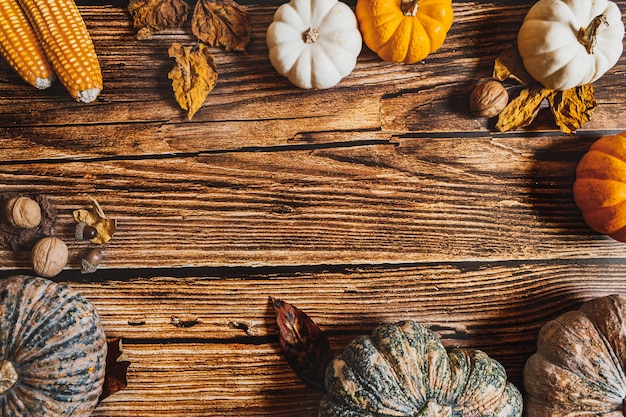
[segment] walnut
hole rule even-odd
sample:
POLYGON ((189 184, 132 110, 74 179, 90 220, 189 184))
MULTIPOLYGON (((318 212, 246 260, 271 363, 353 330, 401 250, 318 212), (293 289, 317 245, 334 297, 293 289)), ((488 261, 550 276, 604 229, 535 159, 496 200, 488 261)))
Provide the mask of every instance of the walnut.
POLYGON ((50 278, 55 276, 60 273, 67 264, 68 260, 68 249, 65 243, 60 238, 50 236, 43 238, 36 242, 31 251, 31 260, 34 272, 41 277, 50 278))
POLYGON ((508 93, 504 87, 499 81, 493 80, 488 80, 476 86, 470 96, 470 109, 475 116, 480 117, 491 118, 496 116, 507 106, 509 97, 508 93))
POLYGON ((32 199, 22 196, 21 196, 11 198, 7 203, 6 208, 6 214, 9 221, 15 227, 28 229, 36 227, 40 224, 42 217, 40 205, 32 199))

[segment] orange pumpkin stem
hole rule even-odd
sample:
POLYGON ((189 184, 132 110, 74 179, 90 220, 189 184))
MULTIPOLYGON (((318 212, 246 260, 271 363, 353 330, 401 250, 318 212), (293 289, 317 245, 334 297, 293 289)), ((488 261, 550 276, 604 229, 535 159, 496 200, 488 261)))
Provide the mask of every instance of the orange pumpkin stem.
POLYGON ((400 6, 402 11, 405 16, 415 16, 417 12, 418 8, 418 0, 401 0, 401 2, 400 6))
POLYGON ((314 29, 312 28, 308 28, 303 34, 303 39, 306 44, 314 43, 317 41, 319 37, 319 33, 314 29))
POLYGON ((597 42, 597 33, 599 29, 602 24, 609 26, 608 20, 605 15, 598 15, 591 21, 587 28, 580 28, 577 39, 585 48, 589 55, 594 53, 594 48, 597 42))

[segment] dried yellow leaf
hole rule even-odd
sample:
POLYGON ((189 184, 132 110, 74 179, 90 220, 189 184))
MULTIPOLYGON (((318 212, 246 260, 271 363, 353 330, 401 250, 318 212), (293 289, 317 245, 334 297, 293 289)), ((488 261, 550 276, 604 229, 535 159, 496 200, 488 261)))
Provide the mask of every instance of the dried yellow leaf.
POLYGON ((93 243, 98 244, 103 244, 109 241, 112 237, 116 230, 116 221, 108 218, 107 217, 99 204, 95 199, 92 199, 92 209, 90 210, 83 209, 75 210, 73 213, 74 220, 78 223, 83 222, 95 228, 98 231, 97 236, 89 240, 93 243))
POLYGON ((494 66, 493 77, 494 78, 500 81, 504 81, 509 78, 511 78, 523 85, 527 85, 531 84, 535 81, 526 70, 516 44, 513 44, 507 48, 496 58, 494 66))
POLYGON ((175 65, 168 75, 172 81, 172 85, 176 100, 182 109, 188 111, 188 119, 191 120, 194 115, 204 102, 209 93, 212 91, 217 82, 218 74, 214 62, 213 56, 205 44, 200 43, 192 47, 185 47, 178 43, 174 43, 168 50, 169 56, 176 59, 175 65))
POLYGON ((496 127, 500 132, 504 132, 513 130, 527 126, 534 120, 537 115, 543 100, 557 93, 553 90, 535 85, 522 90, 519 95, 512 100, 499 115, 496 127))
POLYGON ((525 69, 516 44, 507 47, 496 59, 494 65, 493 78, 502 81, 511 78, 527 87, 520 92, 519 96, 512 100, 504 110, 500 113, 496 128, 502 132, 508 131, 527 126, 535 119, 544 99, 547 99, 556 123, 562 132, 570 134, 582 126, 591 119, 594 110, 597 105, 594 96, 594 90, 591 84, 584 85, 563 91, 552 90, 544 87, 531 77, 525 69))
POLYGON ((198 0, 193 13, 191 25, 192 33, 200 40, 212 46, 221 46, 227 51, 245 51, 247 45, 250 40, 251 30, 247 12, 233 0, 198 0))
POLYGON ((562 132, 570 134, 573 133, 591 119, 593 112, 597 105, 594 96, 594 88, 590 83, 582 86, 577 87, 560 92, 550 97, 550 104, 556 123, 562 132))

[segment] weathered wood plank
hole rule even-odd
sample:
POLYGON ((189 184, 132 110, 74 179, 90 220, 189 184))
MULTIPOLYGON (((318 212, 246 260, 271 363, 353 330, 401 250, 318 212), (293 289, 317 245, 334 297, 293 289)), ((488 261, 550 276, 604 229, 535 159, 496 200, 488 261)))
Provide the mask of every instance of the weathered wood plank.
POLYGON ((338 354, 353 337, 367 333, 378 324, 408 318, 414 319, 437 332, 446 348, 469 347, 483 350, 503 364, 512 382, 521 387, 523 364, 534 350, 536 334, 543 323, 591 298, 614 293, 626 294, 623 276, 624 262, 571 262, 391 266, 309 271, 300 269, 232 270, 222 270, 222 276, 188 277, 149 276, 126 280, 66 280, 97 306, 108 336, 123 337, 124 351, 131 362, 127 388, 104 401, 93 416, 241 416, 315 416, 320 393, 306 388, 287 365, 278 348, 274 318, 266 295, 271 294, 293 303, 309 314, 329 336, 334 353, 338 354), (202 322, 190 327, 176 327, 171 324, 172 316, 184 319, 199 317, 202 322))
MULTIPOLYGON (((273 265, 486 261, 599 257, 616 258, 626 256, 626 246, 589 230, 573 200, 571 191, 577 162, 596 136, 542 136, 533 138, 508 136, 504 137, 401 137, 394 144, 317 148, 268 152, 225 152, 194 157, 147 160, 114 160, 0 165, 0 179, 6 191, 25 193, 45 192, 60 210, 56 233, 73 244, 70 266, 76 268, 87 244, 73 241, 74 223, 70 215, 74 209, 90 207, 89 198, 96 197, 110 217, 118 219, 119 230, 106 247, 106 268, 273 265)), ((2 252, 0 269, 28 268, 27 254, 2 252)))
POLYGON ((103 401, 93 413, 92 417, 142 417, 165 416, 171 417, 238 416, 314 416, 321 396, 319 392, 309 389, 300 383, 279 353, 277 343, 258 345, 230 343, 226 344, 177 343, 163 344, 135 344, 129 343, 124 345, 124 349, 131 362, 128 374, 128 387, 103 401))
POLYGON ((55 279, 69 284, 94 303, 99 312, 108 336, 137 340, 204 340, 208 343, 220 341, 275 337, 277 330, 269 295, 291 302, 305 311, 326 331, 337 336, 366 332, 381 323, 411 318, 437 330, 450 346, 469 346, 487 349, 497 340, 526 345, 533 342, 538 328, 548 319, 589 298, 616 293, 626 294, 626 283, 623 279, 624 260, 601 260, 591 261, 570 261, 434 264, 303 268, 244 268, 194 269, 172 271, 174 275, 165 275, 168 271, 102 271, 88 277, 66 271, 55 279))
MULTIPOLYGON (((174 102, 167 77, 172 61, 167 56, 167 47, 176 41, 189 44, 194 42, 188 27, 166 31, 147 41, 135 40, 129 15, 124 8, 87 6, 81 8, 96 43, 103 68, 105 88, 98 102, 87 106, 73 102, 59 85, 45 91, 33 91, 19 80, 4 63, 0 63, 0 144, 4 160, 30 160, 34 158, 78 158, 114 155, 144 155, 231 149, 253 146, 274 146, 297 142, 303 137, 315 137, 311 132, 336 132, 344 135, 342 140, 360 140, 364 132, 374 131, 391 132, 488 132, 491 127, 487 121, 473 118, 469 113, 467 101, 472 87, 479 80, 490 76, 494 58, 513 41, 528 5, 461 2, 455 4, 456 21, 442 50, 414 66, 384 63, 365 47, 355 71, 336 88, 319 91, 298 90, 274 71, 268 60, 264 37, 276 6, 247 5, 253 29, 251 44, 246 54, 229 53, 214 49, 220 77, 216 88, 191 123, 174 102)), ((597 85, 599 106, 587 129, 620 129, 624 127, 618 115, 626 113, 621 100, 625 86, 620 81, 626 63, 624 59, 597 85)), ((537 121, 532 130, 556 130, 549 120, 537 121)), ((317 136, 321 142, 328 136, 317 136)))

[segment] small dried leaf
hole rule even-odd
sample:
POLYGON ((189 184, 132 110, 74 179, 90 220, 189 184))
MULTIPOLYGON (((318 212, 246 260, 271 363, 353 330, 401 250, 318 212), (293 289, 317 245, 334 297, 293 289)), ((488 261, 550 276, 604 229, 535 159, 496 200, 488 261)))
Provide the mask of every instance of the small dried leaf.
POLYGON ((188 4, 182 0, 130 0, 128 7, 129 12, 133 18, 133 23, 134 27, 137 31, 137 39, 143 39, 149 38, 153 33, 164 29, 182 26, 188 17, 188 4))
POLYGON ((516 44, 515 42, 514 44, 505 49, 496 59, 494 67, 493 78, 503 81, 509 78, 512 78, 523 85, 533 84, 535 81, 526 70, 516 44))
POLYGON ((517 97, 512 100, 499 115, 496 127, 500 132, 504 132, 513 130, 527 126, 534 120, 537 115, 543 100, 556 93, 555 91, 540 86, 534 85, 523 89, 517 97))
POLYGON ((98 401, 101 401, 115 393, 124 389, 127 387, 127 370, 130 364, 130 362, 122 349, 122 342, 120 338, 111 338, 107 340, 107 353, 105 371, 105 378, 103 386, 103 390, 98 401))
POLYGON ((570 134, 582 126, 591 119, 593 112, 597 105, 594 96, 593 86, 589 84, 562 91, 552 90, 541 86, 525 69, 516 44, 513 44, 504 50, 495 60, 493 75, 495 79, 502 81, 511 78, 517 81, 526 87, 517 98, 513 99, 499 116, 496 128, 504 132, 527 126, 534 120, 540 108, 542 101, 547 98, 556 123, 562 132, 570 134))
POLYGON ((99 204, 95 199, 92 199, 93 206, 91 210, 80 209, 73 212, 74 220, 78 223, 83 222, 95 228, 98 233, 96 237, 90 239, 91 242, 97 244, 103 244, 109 241, 112 237, 116 230, 116 221, 111 219, 107 218, 99 204))
POLYGON ((205 44, 200 43, 193 47, 185 47, 178 43, 174 43, 168 50, 169 56, 175 58, 175 65, 168 75, 171 80, 176 100, 182 109, 188 111, 188 119, 191 120, 193 116, 200 108, 208 95, 213 89, 217 82, 218 74, 214 63, 213 56, 205 44))
POLYGON ((219 46, 228 51, 245 51, 247 45, 250 40, 251 28, 249 21, 247 12, 233 0, 198 0, 193 13, 191 25, 192 33, 200 40, 212 46, 219 46))
POLYGON ((324 377, 326 368, 332 358, 330 344, 326 336, 316 324, 303 312, 289 303, 270 297, 276 313, 276 319, 279 330, 279 343, 287 361, 301 380, 309 387, 324 390, 324 377))
POLYGON ((597 105, 594 95, 594 88, 590 83, 582 86, 577 87, 560 92, 550 97, 550 104, 556 123, 563 132, 569 134, 573 133, 591 119, 593 112, 597 105))

